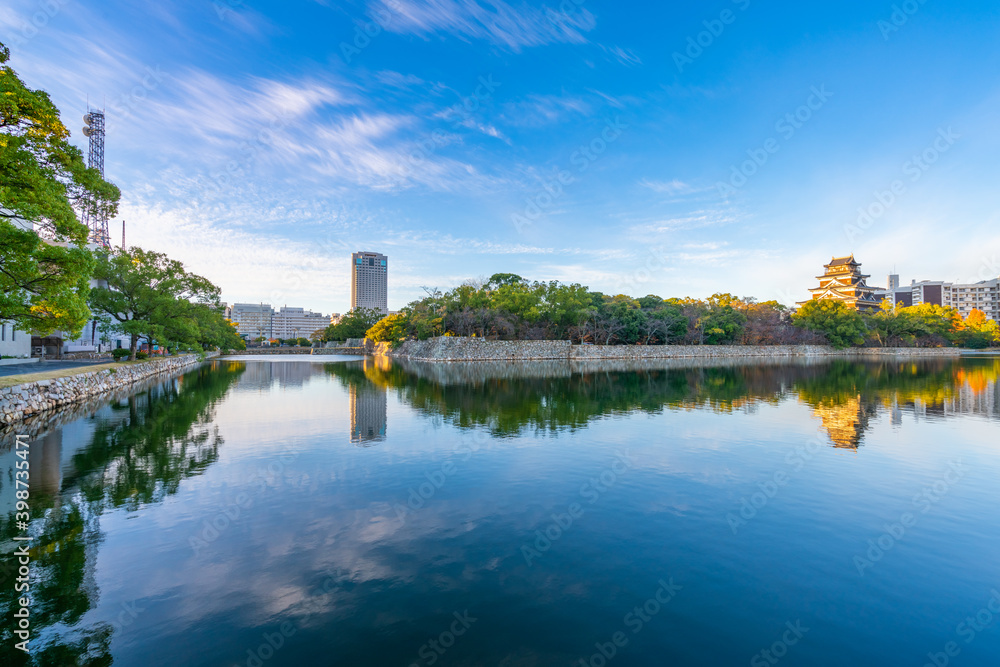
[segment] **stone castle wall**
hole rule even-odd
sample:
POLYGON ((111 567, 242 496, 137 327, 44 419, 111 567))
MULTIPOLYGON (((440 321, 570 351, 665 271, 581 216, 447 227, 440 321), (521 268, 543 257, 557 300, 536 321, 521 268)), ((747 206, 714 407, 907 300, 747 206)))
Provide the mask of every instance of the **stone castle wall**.
POLYGON ((421 341, 405 341, 395 348, 385 343, 375 345, 373 352, 378 355, 430 361, 506 361, 560 359, 581 360, 629 360, 695 358, 771 358, 826 357, 857 358, 906 357, 952 357, 961 355, 962 350, 954 348, 855 348, 840 350, 827 346, 794 345, 776 346, 687 346, 679 345, 635 346, 572 345, 570 341, 492 341, 474 338, 452 337, 440 337, 421 341))
MULTIPOLYGON (((12 424, 34 415, 62 406, 109 394, 152 376, 166 374, 200 363, 199 356, 192 354, 151 360, 142 363, 118 366, 108 369, 54 379, 37 381, 0 389, 0 423, 12 424)), ((218 352, 208 352, 205 358, 217 356, 218 352)), ((44 372, 44 366, 40 366, 37 372, 44 372)))

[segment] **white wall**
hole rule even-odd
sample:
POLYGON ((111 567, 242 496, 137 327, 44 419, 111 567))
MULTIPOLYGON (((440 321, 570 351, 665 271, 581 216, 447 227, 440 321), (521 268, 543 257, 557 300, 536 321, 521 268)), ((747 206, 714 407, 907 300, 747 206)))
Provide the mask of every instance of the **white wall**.
POLYGON ((31 335, 22 331, 15 331, 11 323, 0 323, 0 355, 12 357, 31 357, 31 335))

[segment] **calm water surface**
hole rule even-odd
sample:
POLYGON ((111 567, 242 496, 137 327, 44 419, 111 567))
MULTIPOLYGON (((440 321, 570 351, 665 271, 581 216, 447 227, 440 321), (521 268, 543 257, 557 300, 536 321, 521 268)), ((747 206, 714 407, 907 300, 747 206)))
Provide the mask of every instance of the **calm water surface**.
MULTIPOLYGON (((435 365, 368 360, 247 357, 212 362, 179 378, 139 388, 131 395, 21 428, 31 432, 32 658, 12 649, 13 560, 3 570, 1 665, 279 666, 346 665, 852 665, 1000 665, 1000 388, 1000 358, 953 361, 702 366, 677 362, 645 367, 548 363, 435 365)), ((4 554, 15 549, 13 430, 0 447, 4 554)))

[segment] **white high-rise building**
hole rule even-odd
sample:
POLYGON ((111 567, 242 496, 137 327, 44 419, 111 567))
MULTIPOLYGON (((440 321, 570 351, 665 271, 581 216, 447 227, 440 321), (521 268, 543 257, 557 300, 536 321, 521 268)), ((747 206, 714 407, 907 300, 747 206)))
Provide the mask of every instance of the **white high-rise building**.
POLYGON ((387 256, 372 252, 357 252, 352 254, 351 267, 351 309, 361 308, 378 309, 383 315, 388 314, 387 299, 387 256))

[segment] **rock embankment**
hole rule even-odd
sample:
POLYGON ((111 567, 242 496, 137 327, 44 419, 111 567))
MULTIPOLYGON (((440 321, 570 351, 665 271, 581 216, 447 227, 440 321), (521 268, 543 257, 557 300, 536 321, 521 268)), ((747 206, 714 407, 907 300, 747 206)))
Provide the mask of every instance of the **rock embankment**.
MULTIPOLYGON (((35 381, 0 389, 0 423, 9 424, 15 423, 33 415, 100 395, 110 393, 149 377, 176 371, 200 362, 200 357, 192 354, 162 359, 154 359, 143 363, 117 366, 113 368, 54 379, 35 381)), ((213 352, 206 354, 207 358, 218 354, 213 352)))
POLYGON ((374 348, 374 354, 428 361, 510 361, 560 359, 581 360, 627 360, 689 358, 705 358, 709 359, 758 357, 768 358, 823 357, 860 358, 903 357, 957 357, 964 351, 956 348, 853 348, 840 350, 827 346, 803 345, 748 346, 738 345, 662 345, 648 346, 628 345, 616 346, 594 345, 574 345, 567 341, 493 341, 476 338, 452 337, 440 337, 421 341, 406 341, 394 348, 382 342, 374 348))

